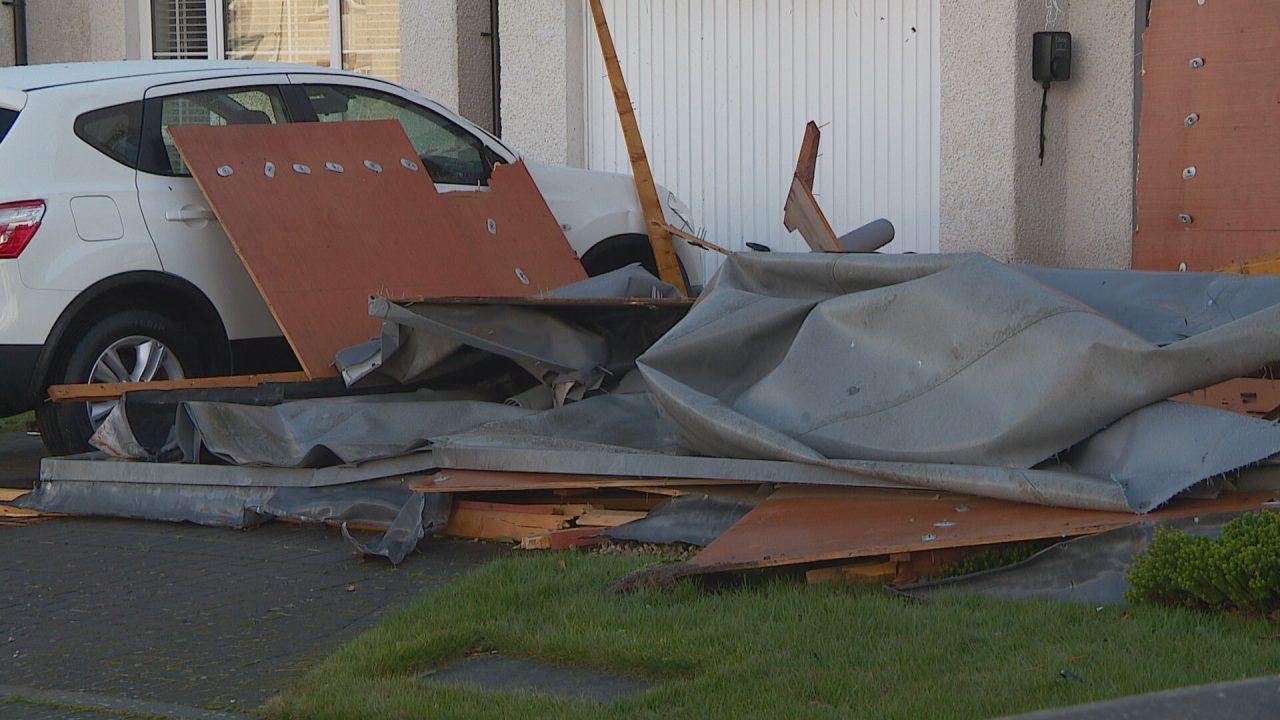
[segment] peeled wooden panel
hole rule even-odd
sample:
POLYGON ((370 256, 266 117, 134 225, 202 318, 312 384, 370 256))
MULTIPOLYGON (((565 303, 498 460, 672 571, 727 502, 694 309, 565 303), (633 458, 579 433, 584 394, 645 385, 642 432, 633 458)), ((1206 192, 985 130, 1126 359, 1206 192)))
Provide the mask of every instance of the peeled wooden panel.
POLYGON ((529 296, 585 279, 586 275, 523 163, 496 167, 488 190, 439 193, 397 120, 342 123, 299 123, 282 125, 174 126, 171 134, 309 377, 336 376, 332 363, 336 352, 376 336, 380 323, 368 315, 368 296, 415 297, 466 296, 529 296))
POLYGON ((697 555, 689 563, 705 572, 824 561, 1049 538, 1063 538, 1100 532, 1150 520, 1256 509, 1272 498, 1273 493, 1238 493, 1211 500, 1180 500, 1159 511, 1146 515, 1070 509, 966 496, 912 491, 877 490, 806 486, 781 487, 697 555))
POLYGON ((1143 269, 1208 271, 1263 255, 1280 252, 1280 217, 1273 209, 1280 205, 1280 133, 1280 73, 1273 59, 1280 42, 1273 29, 1280 20, 1280 4, 1270 0, 1239 0, 1207 3, 1154 3, 1144 41, 1144 69, 1138 177, 1138 228, 1134 238, 1133 267, 1143 269), (1191 68, 1192 58, 1203 58, 1203 67, 1191 68), (1195 176, 1184 180, 1184 170, 1195 167, 1195 176), (1189 126, 1185 119, 1194 112, 1198 120, 1189 126), (1179 214, 1191 215, 1191 223, 1180 222, 1179 214))
POLYGON ((1203 389, 1173 397, 1172 400, 1212 407, 1255 416, 1265 416, 1280 407, 1280 381, 1260 378, 1238 378, 1203 389))

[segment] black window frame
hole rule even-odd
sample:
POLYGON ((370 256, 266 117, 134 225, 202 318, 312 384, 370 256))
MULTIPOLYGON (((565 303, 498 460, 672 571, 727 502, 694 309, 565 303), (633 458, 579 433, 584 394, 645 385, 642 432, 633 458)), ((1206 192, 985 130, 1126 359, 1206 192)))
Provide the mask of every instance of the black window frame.
POLYGON ((20 113, 19 111, 6 108, 0 108, 0 143, 2 143, 16 122, 20 113))
MULTIPOLYGON (((488 187, 496 164, 506 164, 507 160, 489 146, 482 137, 438 112, 430 108, 391 92, 362 85, 330 81, 308 80, 293 83, 289 88, 285 104, 296 117, 295 122, 321 122, 306 89, 310 86, 324 86, 349 89, 374 95, 378 98, 385 98, 388 103, 405 109, 421 112, 451 131, 474 139, 480 150, 481 158, 486 168, 486 174, 479 186, 488 187)), ((419 158, 425 162, 425 158, 419 158)))
MULTIPOLYGON (((80 140, 108 158, 128 168, 137 169, 142 152, 143 100, 137 100, 100 108, 82 113, 76 117, 73 123, 73 131, 80 140), (132 160, 112 152, 88 134, 86 127, 92 116, 122 110, 129 114, 130 132, 137 147, 132 160)), ((0 140, 4 133, 0 131, 0 140)))
POLYGON ((250 84, 209 88, 169 94, 148 98, 143 103, 142 126, 137 170, 151 175, 176 178, 192 178, 191 173, 174 173, 162 134, 163 102, 181 96, 221 92, 229 93, 267 89, 274 90, 281 101, 283 120, 279 124, 297 122, 292 116, 292 105, 288 99, 288 86, 275 83, 252 83, 250 84))

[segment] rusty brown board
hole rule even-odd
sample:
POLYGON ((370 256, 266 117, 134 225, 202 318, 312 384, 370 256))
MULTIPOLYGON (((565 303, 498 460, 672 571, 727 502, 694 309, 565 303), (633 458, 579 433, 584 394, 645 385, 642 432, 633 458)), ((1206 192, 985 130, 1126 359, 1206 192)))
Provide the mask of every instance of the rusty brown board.
POLYGON ((688 562, 695 572, 711 572, 837 560, 912 552, 1092 534, 1150 520, 1256 509, 1273 497, 1273 493, 1238 493, 1211 500, 1176 500, 1164 509, 1146 515, 1070 509, 967 496, 916 491, 794 486, 779 489, 688 562))
POLYGON ((585 272, 523 163, 496 166, 487 190, 439 192, 397 120, 342 123, 299 123, 280 125, 174 126, 171 134, 310 379, 337 375, 332 362, 337 351, 374 338, 381 325, 367 313, 370 295, 404 297, 533 295, 585 279, 585 272))
POLYGON ((1139 145, 1138 193, 1138 226, 1133 245, 1134 269, 1207 271, 1280 251, 1280 165, 1273 160, 1280 152, 1280 69, 1272 60, 1280 41, 1273 29, 1280 23, 1280 4, 1270 0, 1238 0, 1212 3, 1172 2, 1153 3, 1144 42, 1144 73, 1139 145))

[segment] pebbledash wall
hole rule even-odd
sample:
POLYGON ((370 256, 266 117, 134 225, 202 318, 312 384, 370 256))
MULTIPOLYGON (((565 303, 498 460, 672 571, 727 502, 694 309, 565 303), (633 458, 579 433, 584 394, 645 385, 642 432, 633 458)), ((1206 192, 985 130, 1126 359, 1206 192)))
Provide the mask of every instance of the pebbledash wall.
MULTIPOLYGON (((1134 217, 1135 91, 1145 0, 941 0, 939 7, 940 130, 938 236, 942 251, 981 251, 1001 260, 1084 267, 1126 267, 1129 263, 1134 217), (1037 159, 1041 88, 1030 79, 1029 52, 1032 32, 1046 29, 1071 31, 1076 46, 1072 81, 1053 86, 1049 99, 1048 141, 1044 166, 1037 159)), ((585 0, 500 0, 502 137, 531 158, 575 166, 586 163, 585 52, 599 52, 594 36, 588 33, 585 0)), ((490 69, 475 36, 488 0, 401 0, 402 81, 485 125, 492 125, 492 102, 474 89, 490 87, 490 69)), ((139 0, 38 0, 28 3, 29 54, 32 63, 138 57, 139 0)), ((8 14, 0 10, 0 66, 13 62, 13 39, 8 14)))

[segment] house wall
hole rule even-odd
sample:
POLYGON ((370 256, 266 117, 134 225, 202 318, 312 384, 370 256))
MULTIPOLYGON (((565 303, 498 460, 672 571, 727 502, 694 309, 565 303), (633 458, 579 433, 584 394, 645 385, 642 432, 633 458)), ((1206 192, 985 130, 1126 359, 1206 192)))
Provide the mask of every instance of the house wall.
POLYGON ((585 2, 581 0, 500 0, 502 119, 503 138, 532 159, 582 168, 585 163, 585 85, 584 78, 585 2))
POLYGON ((486 128, 493 129, 492 77, 489 39, 480 34, 489 28, 489 0, 401 0, 401 82, 486 128))
POLYGON ((457 14, 457 0, 401 0, 401 81, 406 85, 450 108, 458 108, 459 101, 457 14))
POLYGON ((1002 260, 1077 267, 1128 267, 1133 229, 1134 73, 1135 3, 1112 0, 1056 0, 1060 12, 1047 14, 1045 4, 1014 0, 990 0, 984 3, 943 3, 942 72, 942 204, 940 238, 943 251, 982 251, 1002 260), (1042 90, 1030 77, 1031 33, 1046 29, 1071 31, 1074 48, 1072 81, 1055 84, 1050 91, 1045 163, 1041 166, 1038 157, 1039 118, 1042 90))
POLYGON ((0 7, 0 67, 6 67, 14 64, 15 54, 13 27, 13 17, 11 8, 0 7))
POLYGON ((492 38, 485 36, 491 29, 490 4, 487 0, 457 0, 457 51, 459 99, 457 109, 460 114, 481 126, 491 131, 496 127, 493 108, 492 38))
POLYGON ((29 60, 32 64, 97 60, 122 60, 126 58, 126 0, 61 0, 57 2, 28 1, 27 7, 29 60))

